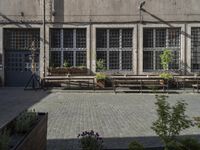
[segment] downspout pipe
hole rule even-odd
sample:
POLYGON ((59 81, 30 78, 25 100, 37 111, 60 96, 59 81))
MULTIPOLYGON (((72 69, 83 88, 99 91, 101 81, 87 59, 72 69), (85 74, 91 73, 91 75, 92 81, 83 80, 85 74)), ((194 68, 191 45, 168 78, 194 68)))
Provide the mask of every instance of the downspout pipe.
POLYGON ((46 9, 45 4, 46 6, 46 0, 43 0, 43 54, 44 52, 43 56, 44 54, 43 59, 43 79, 46 75, 46 72, 45 74, 46 70, 46 9))

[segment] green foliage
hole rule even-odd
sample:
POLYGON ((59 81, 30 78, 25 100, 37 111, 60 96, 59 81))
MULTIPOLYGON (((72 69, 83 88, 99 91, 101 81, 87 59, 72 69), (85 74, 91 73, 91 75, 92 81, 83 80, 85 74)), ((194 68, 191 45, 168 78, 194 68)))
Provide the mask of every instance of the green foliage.
POLYGON ((200 117, 194 117, 195 122, 198 127, 200 128, 200 117))
POLYGON ((67 60, 64 60, 63 67, 67 67, 66 68, 70 67, 70 65, 67 60))
POLYGON ((168 150, 183 150, 181 144, 175 141, 172 141, 168 143, 165 149, 168 150))
POLYGON ((169 64, 172 60, 173 56, 172 58, 172 52, 169 50, 165 49, 163 53, 163 54, 160 55, 161 60, 161 64, 164 70, 168 70, 169 68, 169 64))
POLYGON ((164 72, 160 74, 160 77, 164 79, 168 79, 167 80, 173 79, 173 75, 169 73, 164 72))
POLYGON ((104 65, 104 60, 102 59, 98 59, 96 62, 96 69, 97 71, 101 71, 106 70, 105 66, 104 65))
POLYGON ((4 130, 0 133, 0 150, 8 150, 9 148, 10 136, 10 132, 6 129, 4 130))
POLYGON ((170 106, 170 105, 166 100, 167 96, 163 95, 158 96, 157 94, 156 96, 157 102, 154 104, 156 104, 158 108, 157 109, 158 119, 154 122, 153 123, 152 128, 159 137, 161 138, 164 143, 166 150, 167 150, 167 145, 171 142, 175 141, 176 136, 178 136, 182 130, 186 129, 192 126, 193 125, 191 120, 188 119, 188 116, 185 115, 186 107, 187 104, 186 103, 182 101, 178 101, 174 106, 170 106))
POLYGON ((17 133, 25 133, 31 130, 31 129, 33 125, 37 120, 37 113, 35 111, 31 111, 29 112, 24 112, 18 117, 17 117, 15 129, 17 133))
POLYGON ((135 141, 134 141, 130 143, 129 146, 129 150, 144 150, 143 144, 142 146, 140 143, 139 143, 135 141))
POLYGON ((102 73, 98 73, 96 74, 96 78, 97 82, 99 80, 106 80, 107 77, 106 74, 102 73))

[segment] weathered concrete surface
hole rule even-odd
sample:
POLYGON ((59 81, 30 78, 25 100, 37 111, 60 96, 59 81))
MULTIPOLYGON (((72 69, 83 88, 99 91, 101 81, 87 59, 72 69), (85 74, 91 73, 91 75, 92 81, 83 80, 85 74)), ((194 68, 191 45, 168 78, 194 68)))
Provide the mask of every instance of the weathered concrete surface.
MULTIPOLYGON (((55 18, 51 21, 60 22, 90 22, 88 21, 97 22, 126 22, 139 21, 139 5, 142 0, 46 0, 46 15, 50 17, 52 13, 55 9, 55 18)), ((150 13, 163 20, 168 21, 200 21, 200 9, 199 11, 200 1, 198 0, 146 0, 146 4, 144 5, 144 9, 150 13)), ((24 18, 20 16, 23 11, 26 19, 33 17, 42 19, 42 10, 43 0, 14 0, 0 0, 0 13, 10 18, 15 19, 20 19, 24 18)), ((143 17, 145 21, 154 21, 159 22, 158 20, 146 13, 142 13, 143 17)))
MULTIPOLYGON (((62 92, 49 93, 42 91, 34 92, 36 91, 23 91, 23 89, 17 88, 8 88, 4 89, 0 89, 0 126, 26 108, 36 109, 38 111, 49 112, 48 127, 48 150, 77 150, 77 134, 85 130, 90 130, 92 129, 98 132, 104 138, 106 148, 114 148, 118 147, 125 148, 134 137, 137 137, 144 145, 149 145, 156 146, 160 145, 156 138, 151 137, 155 135, 151 129, 152 121, 156 120, 155 96, 150 94, 125 94, 103 93, 72 93, 62 92)), ((187 107, 187 114, 191 117, 200 116, 200 100, 198 94, 191 94, 171 94, 168 101, 172 104, 181 99, 185 100, 189 104, 187 107)), ((197 128, 192 128, 185 131, 181 134, 200 134, 200 130, 197 128)))

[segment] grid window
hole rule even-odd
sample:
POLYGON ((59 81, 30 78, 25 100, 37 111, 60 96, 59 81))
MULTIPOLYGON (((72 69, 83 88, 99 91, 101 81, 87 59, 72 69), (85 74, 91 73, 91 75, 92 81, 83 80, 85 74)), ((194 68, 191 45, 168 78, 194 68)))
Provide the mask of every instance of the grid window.
POLYGON ((103 60, 104 66, 106 69, 107 67, 107 51, 97 51, 97 60, 103 60))
POLYGON ((146 61, 143 61, 143 68, 145 68, 147 70, 153 70, 154 67, 153 66, 154 62, 153 64, 153 52, 151 51, 144 51, 143 55, 143 59, 146 61))
POLYGON ((143 46, 144 50, 143 55, 143 70, 146 71, 158 70, 162 69, 160 56, 166 48, 172 51, 173 56, 172 61, 169 65, 169 69, 179 69, 180 57, 180 49, 181 41, 180 43, 181 30, 178 28, 145 28, 143 32, 144 38, 143 46))
POLYGON ((76 29, 76 48, 86 48, 86 29, 76 29))
POLYGON ((64 34, 64 42, 63 40, 64 44, 64 48, 73 48, 73 29, 65 29, 63 30, 64 34))
POLYGON ((119 51, 110 51, 109 54, 109 61, 110 59, 109 65, 109 69, 114 70, 116 69, 117 71, 119 68, 119 51))
POLYGON ((153 29, 144 29, 143 36, 143 45, 145 48, 149 48, 153 47, 153 29))
POLYGON ((85 66, 86 64, 86 52, 85 52, 80 51, 76 52, 76 66, 85 66))
POLYGON ((40 48, 40 31, 37 29, 5 29, 5 39, 9 39, 4 41, 6 42, 4 44, 6 49, 13 50, 28 50, 32 48, 32 42, 34 42, 35 48, 38 49, 40 48))
POLYGON ((132 70, 133 66, 132 62, 133 38, 133 29, 97 29, 96 32, 96 47, 97 45, 96 59, 99 60, 99 59, 104 60, 104 65, 107 70, 132 70))
POLYGON ((56 67, 60 67, 61 63, 61 52, 57 51, 52 51, 50 54, 50 62, 51 62, 50 66, 56 67))
POLYGON ((133 69, 132 68, 132 51, 123 51, 122 54, 122 69, 129 70, 133 69))
POLYGON ((98 48, 107 48, 107 29, 98 29, 96 32, 96 41, 97 39, 96 46, 98 48))
POLYGON ((51 48, 61 48, 61 34, 60 29, 55 29, 51 30, 51 48))
POLYGON ((50 52, 51 50, 51 60, 50 64, 54 63, 56 66, 57 67, 62 67, 66 61, 69 65, 74 67, 79 66, 86 66, 86 29, 52 29, 51 31, 51 35, 50 39, 56 41, 52 41, 51 47, 50 52))
POLYGON ((131 29, 123 29, 122 32, 122 47, 125 48, 127 47, 130 48, 132 47, 133 40, 132 42, 133 33, 133 30, 131 29))
POLYGON ((166 29, 156 29, 156 47, 166 47, 166 29))
POLYGON ((193 27, 191 30, 191 52, 192 50, 191 55, 191 64, 192 62, 191 67, 192 71, 199 71, 200 67, 200 27, 193 27))
POLYGON ((113 29, 109 30, 109 47, 112 48, 119 48, 119 29, 113 29))
POLYGON ((73 53, 75 52, 71 51, 64 51, 64 62, 67 62, 71 68, 72 65, 73 67, 73 63, 74 57, 73 59, 74 54, 73 53))

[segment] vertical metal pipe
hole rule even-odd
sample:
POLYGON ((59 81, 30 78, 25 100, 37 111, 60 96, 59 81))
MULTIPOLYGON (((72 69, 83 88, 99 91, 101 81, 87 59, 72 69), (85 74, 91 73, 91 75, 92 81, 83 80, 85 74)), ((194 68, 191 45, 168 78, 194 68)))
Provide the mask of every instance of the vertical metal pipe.
POLYGON ((46 74, 45 73, 46 71, 45 66, 46 68, 45 62, 46 64, 46 9, 45 4, 46 6, 46 0, 43 0, 43 52, 44 52, 43 56, 44 54, 43 59, 43 78, 44 78, 46 74))

